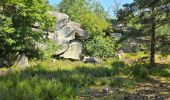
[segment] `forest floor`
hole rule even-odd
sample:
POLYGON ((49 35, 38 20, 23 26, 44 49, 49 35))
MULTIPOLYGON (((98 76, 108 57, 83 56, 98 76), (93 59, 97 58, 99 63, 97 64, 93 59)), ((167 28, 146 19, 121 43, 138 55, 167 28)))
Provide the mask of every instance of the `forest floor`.
MULTIPOLYGON (((32 66, 25 69, 21 69, 14 66, 11 68, 6 68, 0 69, 0 100, 38 100, 36 99, 43 100, 76 100, 74 99, 83 100, 170 100, 170 65, 169 58, 164 61, 159 59, 157 56, 157 63, 155 67, 148 67, 148 64, 142 62, 142 61, 138 64, 134 64, 130 65, 126 60, 111 59, 107 59, 104 63, 96 64, 85 64, 81 62, 72 62, 67 60, 63 61, 58 59, 55 63, 50 60, 42 61, 32 61, 31 64, 32 66)), ((127 54, 125 58, 132 58, 128 60, 134 63, 137 59, 135 55, 131 54, 127 54)))

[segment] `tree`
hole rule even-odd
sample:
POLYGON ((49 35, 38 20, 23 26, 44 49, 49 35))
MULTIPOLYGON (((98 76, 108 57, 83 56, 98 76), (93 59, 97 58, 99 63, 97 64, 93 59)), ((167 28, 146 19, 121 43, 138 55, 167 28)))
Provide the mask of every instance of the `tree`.
POLYGON ((0 0, 0 42, 2 45, 1 50, 3 49, 4 54, 6 53, 13 52, 17 52, 24 53, 28 55, 30 55, 32 54, 28 51, 32 51, 35 52, 35 41, 44 41, 43 37, 42 36, 42 31, 50 28, 53 24, 52 23, 54 19, 52 17, 48 16, 47 12, 49 9, 49 7, 46 0, 0 0), (33 26, 34 28, 35 23, 38 23, 39 31, 33 31, 33 26))
MULTIPOLYGON (((150 47, 149 45, 150 51, 150 63, 153 67, 155 63, 155 55, 157 46, 161 44, 155 40, 160 40, 157 38, 164 37, 162 33, 162 36, 159 35, 159 33, 160 27, 164 27, 168 25, 169 27, 170 21, 170 1, 168 0, 149 0, 151 1, 145 0, 134 0, 134 2, 128 6, 129 5, 123 6, 126 8, 121 11, 121 10, 119 11, 124 13, 123 14, 119 13, 119 14, 121 17, 118 16, 119 19, 121 19, 123 18, 123 22, 128 23, 129 23, 128 26, 133 27, 135 27, 137 30, 137 36, 140 37, 145 37, 146 40, 150 39, 150 47), (124 18, 125 17, 120 15, 124 15, 127 17, 125 18, 124 18), (130 10, 127 10, 128 9, 130 10)), ((136 35, 135 33, 134 35, 136 35)))
POLYGON ((146 25, 150 28, 147 31, 149 32, 151 37, 150 40, 151 38, 150 49, 150 62, 152 66, 155 64, 155 52, 156 48, 155 50, 156 44, 156 30, 160 27, 165 25, 170 24, 170 1, 168 0, 154 0, 150 1, 144 0, 135 0, 134 5, 134 6, 140 10, 139 15, 141 19, 140 19, 141 24, 146 26, 146 25), (145 4, 147 5, 144 5, 145 4))

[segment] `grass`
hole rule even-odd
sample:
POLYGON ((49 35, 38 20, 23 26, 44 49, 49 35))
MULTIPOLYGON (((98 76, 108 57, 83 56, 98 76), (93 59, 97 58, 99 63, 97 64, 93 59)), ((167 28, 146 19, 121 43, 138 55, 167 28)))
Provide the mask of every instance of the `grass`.
MULTIPOLYGON (((152 86, 155 84, 161 84, 168 83, 170 80, 169 76, 170 72, 169 70, 170 68, 168 64, 160 64, 156 66, 158 67, 152 68, 148 67, 147 64, 140 63, 130 66, 126 64, 122 61, 115 59, 108 59, 105 63, 99 64, 85 64, 81 62, 73 62, 66 60, 67 61, 57 60, 54 64, 51 60, 41 61, 32 61, 31 64, 32 66, 25 69, 18 69, 15 66, 9 69, 0 69, 0 71, 8 71, 9 73, 5 75, 0 75, 0 100, 73 100, 80 99, 80 93, 86 92, 87 89, 95 87, 96 88, 101 87, 101 89, 106 86, 107 86, 113 89, 119 88, 119 91, 131 93, 138 93, 137 89, 142 87, 146 84, 152 84, 152 86), (144 81, 138 81, 144 79, 144 81)), ((123 98, 123 94, 112 92, 114 93, 106 98, 111 100, 119 94, 123 98)), ((170 87, 166 87, 166 89, 160 90, 160 94, 164 95, 168 95, 169 91, 164 91, 170 87)), ((107 99, 102 97, 96 99, 102 100, 107 99)))
POLYGON ((67 99, 72 100, 78 99, 78 94, 80 90, 90 85, 91 85, 95 84, 94 79, 94 77, 98 77, 103 76, 105 75, 105 71, 109 69, 92 64, 84 64, 80 62, 61 61, 57 61, 53 64, 52 61, 44 61, 42 62, 37 62, 37 65, 28 68, 24 70, 17 70, 11 73, 9 73, 0 77, 0 91, 1 89, 0 96, 0 100, 12 100, 10 99, 17 100, 69 100, 67 99), (103 70, 98 70, 95 68, 100 68, 103 70))
MULTIPOLYGON (((141 58, 146 58, 142 60, 148 59, 149 61, 149 54, 147 54, 143 52, 139 52, 137 53, 127 53, 125 54, 125 58, 126 58, 134 62, 137 61, 141 60, 141 58)), ((160 55, 162 54, 156 54, 155 57, 155 62, 161 64, 169 64, 170 62, 170 55, 165 56, 167 57, 160 55)))

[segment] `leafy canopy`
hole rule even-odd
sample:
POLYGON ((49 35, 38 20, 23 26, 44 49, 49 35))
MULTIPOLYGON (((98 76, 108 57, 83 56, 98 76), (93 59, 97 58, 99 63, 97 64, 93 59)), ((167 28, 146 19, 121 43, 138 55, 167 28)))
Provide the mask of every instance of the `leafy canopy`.
POLYGON ((48 30, 52 27, 54 23, 53 22, 54 18, 51 17, 46 13, 49 9, 49 7, 46 0, 0 0, 0 44, 2 44, 2 46, 0 48, 4 53, 15 52, 25 53, 28 55, 34 55, 33 52, 35 52, 35 41, 44 41, 42 34, 44 30, 48 30), (35 27, 35 23, 38 23, 38 27, 39 29, 38 31, 34 31, 33 28, 35 27))

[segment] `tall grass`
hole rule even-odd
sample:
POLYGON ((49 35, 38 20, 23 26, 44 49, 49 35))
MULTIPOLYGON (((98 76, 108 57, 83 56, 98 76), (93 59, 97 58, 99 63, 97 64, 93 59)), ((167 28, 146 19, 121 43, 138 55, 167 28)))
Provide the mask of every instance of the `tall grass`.
MULTIPOLYGON (((97 80, 100 80, 100 85, 108 85, 112 87, 121 87, 126 88, 125 90, 134 86, 136 82, 132 82, 127 78, 132 77, 129 75, 133 75, 134 78, 138 78, 139 79, 144 78, 148 78, 150 74, 151 75, 160 75, 165 76, 169 75, 169 74, 168 70, 166 74, 162 74, 162 73, 164 69, 159 73, 158 69, 155 68, 155 69, 147 67, 143 64, 136 64, 133 66, 126 65, 125 63, 119 60, 115 59, 111 59, 102 64, 85 64, 81 62, 75 62, 58 60, 55 62, 49 61, 51 60, 43 61, 35 61, 31 62, 32 66, 25 69, 24 70, 20 69, 16 69, 16 67, 13 67, 9 70, 16 70, 10 72, 6 75, 0 76, 0 100, 74 100, 78 99, 79 92, 89 87, 97 84, 97 80), (122 75, 126 76, 126 78, 122 78, 120 77, 116 78, 112 78, 115 77, 120 76, 122 75)), ((170 68, 165 65, 167 69, 170 68)), ((7 70, 9 69, 5 69, 5 71, 7 70)))
POLYGON ((98 77, 103 76, 107 73, 108 69, 100 66, 99 65, 89 64, 84 64, 80 62, 62 61, 57 61, 53 64, 52 61, 44 61, 42 62, 35 62, 38 64, 36 65, 28 68, 24 70, 16 70, 13 72, 3 76, 0 76, 0 100, 73 100, 78 99, 78 94, 80 90, 96 83, 94 81, 94 77, 98 77))

